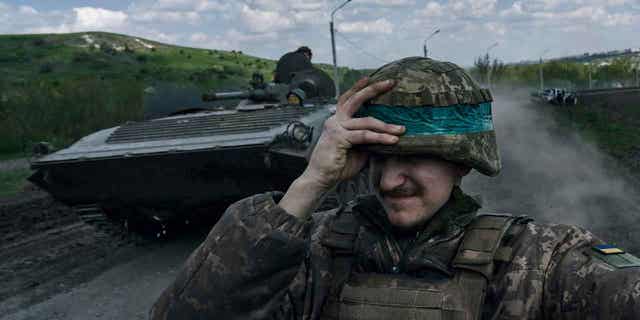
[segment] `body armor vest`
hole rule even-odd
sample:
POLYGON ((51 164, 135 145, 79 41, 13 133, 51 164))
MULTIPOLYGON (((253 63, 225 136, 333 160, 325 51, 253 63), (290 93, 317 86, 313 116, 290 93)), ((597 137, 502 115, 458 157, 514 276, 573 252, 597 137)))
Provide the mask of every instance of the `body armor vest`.
POLYGON ((346 234, 353 233, 351 241, 355 242, 357 227, 350 232, 345 227, 349 219, 355 221, 352 214, 347 213, 346 217, 337 216, 336 223, 340 241, 322 241, 326 245, 339 250, 334 256, 334 279, 330 293, 324 307, 321 319, 350 320, 412 319, 439 320, 475 320, 481 318, 486 289, 493 273, 494 259, 506 261, 510 258, 510 248, 499 246, 505 234, 516 232, 515 228, 510 228, 514 221, 520 219, 507 215, 480 215, 466 229, 455 256, 451 262, 455 272, 450 278, 439 273, 419 278, 401 274, 365 273, 351 273, 351 264, 353 257, 346 254, 346 234))

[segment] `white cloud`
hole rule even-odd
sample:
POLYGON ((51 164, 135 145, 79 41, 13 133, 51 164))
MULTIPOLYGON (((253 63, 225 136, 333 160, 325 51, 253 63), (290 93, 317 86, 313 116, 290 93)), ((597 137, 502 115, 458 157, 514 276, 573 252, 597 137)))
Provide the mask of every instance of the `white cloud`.
POLYGON ((444 10, 443 6, 439 3, 434 1, 430 1, 425 7, 425 8, 420 11, 420 14, 426 17, 438 17, 443 16, 444 10))
POLYGON ((503 10, 500 12, 500 16, 505 17, 515 17, 522 16, 525 14, 522 3, 519 1, 515 1, 510 8, 503 10))
POLYGON ((348 22, 340 23, 337 28, 340 32, 351 33, 366 33, 385 34, 389 34, 393 32, 394 25, 385 18, 381 18, 373 21, 366 21, 348 22))
POLYGON ((484 26, 486 30, 492 34, 501 36, 505 35, 507 31, 506 26, 501 23, 495 22, 486 22, 484 26))
POLYGON ((280 46, 282 42, 278 42, 278 33, 274 32, 263 33, 259 34, 255 33, 248 33, 242 32, 234 28, 233 28, 221 34, 205 34, 203 33, 190 35, 190 40, 192 45, 199 47, 226 50, 240 50, 250 48, 256 43, 262 44, 261 47, 268 46, 280 46))
POLYGON ((195 11, 166 11, 154 10, 152 11, 139 12, 132 16, 132 19, 137 21, 144 22, 160 22, 169 23, 173 22, 194 24, 199 21, 201 17, 199 13, 195 11))
POLYGON ((148 38, 153 39, 157 41, 171 44, 175 44, 179 38, 179 36, 175 34, 165 33, 166 32, 153 31, 149 31, 145 33, 148 35, 144 37, 148 38))
POLYGON ((223 2, 216 0, 135 0, 129 7, 128 12, 132 20, 149 24, 158 23, 186 23, 192 25, 201 22, 202 16, 214 12, 223 12, 231 10, 232 5, 228 2, 223 2))
POLYGON ((497 0, 472 0, 468 1, 467 5, 470 5, 471 11, 472 16, 478 17, 487 16, 494 13, 496 8, 497 0))
POLYGON ((276 11, 254 9, 245 4, 242 6, 240 14, 242 21, 247 28, 253 32, 258 33, 265 33, 269 32, 289 29, 294 26, 294 21, 290 17, 283 15, 276 11))
POLYGON ((409 6, 415 4, 415 0, 358 0, 358 4, 368 4, 387 7, 392 7, 409 6))
POLYGON ((312 24, 326 24, 328 20, 326 14, 320 11, 295 11, 292 13, 295 21, 299 24, 305 24, 303 23, 312 24))
POLYGON ((200 32, 193 34, 190 37, 190 41, 194 43, 200 43, 207 42, 209 38, 208 39, 208 35, 200 32))
POLYGON ((626 25, 632 25, 637 22, 640 21, 640 18, 631 14, 627 13, 618 13, 614 14, 609 14, 604 21, 604 25, 610 27, 626 25))
POLYGON ((24 5, 19 7, 19 13, 27 15, 37 15, 38 13, 38 11, 32 7, 24 5))
POLYGON ((609 6, 621 6, 627 4, 633 3, 633 0, 606 0, 606 5, 609 6))
POLYGON ((587 7, 582 7, 572 11, 570 11, 560 15, 570 19, 590 19, 596 21, 601 19, 606 16, 606 11, 601 7, 597 7, 585 6, 587 7))
POLYGON ((310 1, 300 2, 296 1, 292 3, 291 4, 291 8, 295 10, 312 11, 314 11, 323 10, 327 8, 326 3, 323 1, 310 1))
POLYGON ((215 11, 224 10, 229 8, 229 4, 218 1, 206 0, 157 0, 150 5, 140 7, 149 7, 156 10, 190 11, 195 11, 199 12, 208 11, 215 11))
POLYGON ((126 23, 128 16, 127 14, 121 11, 114 11, 101 8, 87 7, 73 8, 73 10, 76 15, 76 19, 74 25, 74 29, 78 30, 93 29, 104 29, 117 28, 121 27, 126 23))
POLYGON ((429 17, 440 17, 446 15, 450 17, 458 18, 471 17, 476 18, 489 16, 495 13, 497 4, 497 0, 451 0, 447 2, 429 1, 423 9, 418 11, 418 15, 429 17))
POLYGON ((570 1, 564 0, 528 0, 526 3, 528 9, 537 11, 538 10, 551 10, 555 9, 560 6, 563 2, 566 4, 570 1))

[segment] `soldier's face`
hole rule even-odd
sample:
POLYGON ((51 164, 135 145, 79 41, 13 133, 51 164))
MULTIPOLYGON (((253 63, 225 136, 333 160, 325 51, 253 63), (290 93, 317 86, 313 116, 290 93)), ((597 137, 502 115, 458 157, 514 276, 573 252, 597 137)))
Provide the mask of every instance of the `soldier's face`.
POLYGON ((373 158, 374 181, 378 180, 378 194, 386 209, 389 221, 392 225, 402 228, 410 228, 418 226, 430 219, 448 200, 457 181, 468 172, 468 169, 454 163, 431 157, 415 156, 400 156, 382 157, 378 156, 373 158))

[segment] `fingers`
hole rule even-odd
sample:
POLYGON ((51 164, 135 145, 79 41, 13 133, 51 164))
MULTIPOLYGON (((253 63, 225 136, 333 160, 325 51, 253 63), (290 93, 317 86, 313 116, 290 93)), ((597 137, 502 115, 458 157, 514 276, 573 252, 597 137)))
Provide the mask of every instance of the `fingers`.
POLYGON ((338 104, 339 106, 343 104, 353 95, 357 92, 364 88, 367 84, 369 79, 365 76, 359 80, 348 90, 341 95, 338 100, 338 104))
POLYGON ((368 86, 352 95, 341 105, 339 107, 336 113, 338 115, 343 119, 349 118, 353 116, 361 106, 365 102, 392 89, 395 84, 394 80, 387 80, 385 81, 377 82, 368 86))
POLYGON ((348 142, 352 145, 371 144, 382 144, 389 145, 394 144, 398 141, 399 137, 390 134, 380 133, 368 130, 351 130, 346 132, 346 138, 348 142))
POLYGON ((345 129, 350 130, 369 130, 381 133, 385 133, 389 134, 398 135, 404 133, 405 127, 398 125, 388 124, 380 120, 376 119, 372 117, 366 117, 362 118, 355 118, 344 121, 341 124, 345 129))

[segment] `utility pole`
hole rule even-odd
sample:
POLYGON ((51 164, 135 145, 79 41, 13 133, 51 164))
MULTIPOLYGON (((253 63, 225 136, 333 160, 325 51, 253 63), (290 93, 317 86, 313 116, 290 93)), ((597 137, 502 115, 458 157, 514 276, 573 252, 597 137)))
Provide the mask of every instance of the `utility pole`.
POLYGON ((540 92, 543 92, 544 90, 544 84, 543 67, 543 62, 542 57, 540 57, 539 66, 539 76, 540 88, 540 92))
POLYGON ((544 90, 544 84, 543 65, 543 57, 549 50, 548 48, 541 53, 539 63, 539 71, 540 89, 541 94, 544 90))
POLYGON ((334 17, 336 12, 342 8, 347 4, 353 0, 347 0, 339 6, 334 9, 331 14, 330 27, 331 39, 332 51, 334 70, 334 83, 336 94, 335 98, 338 99, 340 95, 339 77, 336 54, 335 39, 334 17))
POLYGON ((424 57, 428 57, 427 41, 434 36, 439 33, 440 33, 440 29, 438 28, 433 32, 424 40, 423 49, 424 57))

